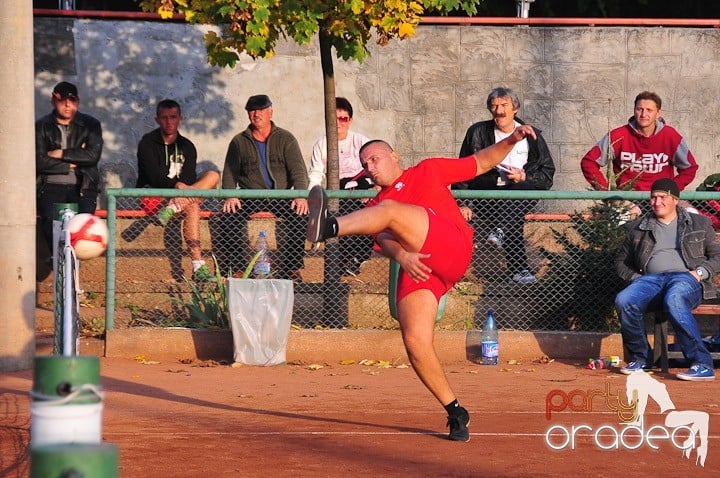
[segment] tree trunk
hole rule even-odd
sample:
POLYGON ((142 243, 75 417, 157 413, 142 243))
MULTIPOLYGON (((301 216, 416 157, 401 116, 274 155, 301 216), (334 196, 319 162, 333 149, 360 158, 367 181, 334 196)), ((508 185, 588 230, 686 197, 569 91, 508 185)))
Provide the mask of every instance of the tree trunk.
POLYGON ((339 189, 339 170, 338 137, 337 129, 334 72, 332 56, 332 46, 324 31, 322 29, 319 34, 319 39, 324 91, 325 121, 325 125, 327 141, 327 163, 326 167, 327 185, 327 189, 334 190, 339 189))
MULTIPOLYGON (((335 92, 334 74, 332 54, 332 46, 325 32, 321 29, 319 39, 324 90, 325 122, 327 145, 327 162, 326 167, 327 189, 332 190, 339 190, 339 163, 335 92)), ((322 325, 329 326, 336 326, 338 311, 347 310, 348 287, 324 287, 323 299, 323 312, 322 325)), ((344 286, 340 280, 342 273, 342 260, 338 240, 332 239, 325 242, 323 254, 324 272, 324 284, 336 284, 340 286, 344 286)), ((337 215, 339 208, 339 199, 329 199, 328 210, 329 215, 337 215)))

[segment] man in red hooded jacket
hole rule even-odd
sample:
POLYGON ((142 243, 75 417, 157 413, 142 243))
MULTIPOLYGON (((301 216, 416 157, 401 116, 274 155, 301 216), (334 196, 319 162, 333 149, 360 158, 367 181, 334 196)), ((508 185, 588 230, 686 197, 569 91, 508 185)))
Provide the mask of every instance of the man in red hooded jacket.
POLYGON ((612 159, 614 173, 617 177, 617 188, 648 192, 654 181, 664 178, 673 179, 682 191, 695 177, 698 166, 684 138, 672 127, 666 124, 661 116, 662 100, 655 92, 643 91, 635 98, 634 115, 629 120, 627 124, 614 129, 589 150, 581 161, 581 167, 584 177, 595 190, 609 190, 608 181, 605 172, 608 161, 612 159), (608 150, 612 153, 609 159, 608 150))

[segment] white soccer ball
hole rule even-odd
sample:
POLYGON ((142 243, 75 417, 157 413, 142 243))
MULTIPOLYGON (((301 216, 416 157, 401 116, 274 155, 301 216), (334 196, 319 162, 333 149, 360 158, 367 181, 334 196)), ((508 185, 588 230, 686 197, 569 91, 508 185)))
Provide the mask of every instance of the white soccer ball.
POLYGON ((80 213, 71 218, 68 224, 68 229, 70 233, 71 244, 78 259, 91 259, 102 255, 107 248, 108 236, 108 230, 105 221, 91 214, 84 213, 80 213))

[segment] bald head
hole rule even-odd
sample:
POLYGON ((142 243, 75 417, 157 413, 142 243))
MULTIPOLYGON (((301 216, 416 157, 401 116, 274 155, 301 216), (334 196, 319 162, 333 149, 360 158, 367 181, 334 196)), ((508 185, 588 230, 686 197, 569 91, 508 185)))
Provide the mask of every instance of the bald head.
POLYGON ((364 169, 377 185, 383 187, 391 185, 402 173, 402 169, 399 163, 399 157, 389 144, 382 140, 372 140, 362 146, 359 152, 360 161, 364 169))

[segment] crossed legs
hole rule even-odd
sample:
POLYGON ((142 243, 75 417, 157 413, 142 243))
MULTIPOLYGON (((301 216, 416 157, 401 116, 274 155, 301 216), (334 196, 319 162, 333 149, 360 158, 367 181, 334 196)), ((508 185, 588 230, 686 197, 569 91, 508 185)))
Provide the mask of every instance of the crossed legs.
MULTIPOLYGON (((188 248, 189 254, 192 260, 197 261, 202 260, 202 256, 200 238, 200 206, 203 200, 199 198, 173 198, 170 202, 174 204, 184 214, 183 231, 183 235, 188 248)), ((220 179, 220 175, 215 171, 207 171, 193 184, 178 189, 194 189, 199 190, 215 188, 220 179)))

